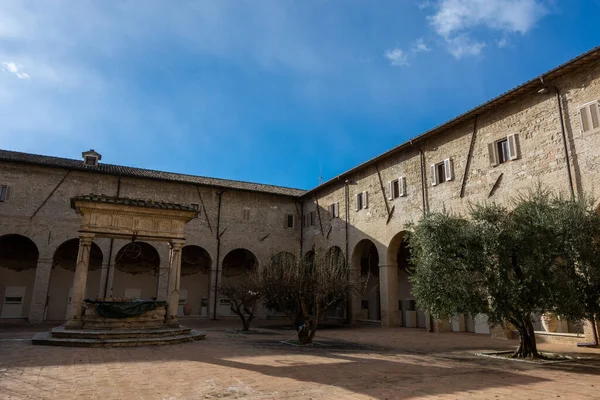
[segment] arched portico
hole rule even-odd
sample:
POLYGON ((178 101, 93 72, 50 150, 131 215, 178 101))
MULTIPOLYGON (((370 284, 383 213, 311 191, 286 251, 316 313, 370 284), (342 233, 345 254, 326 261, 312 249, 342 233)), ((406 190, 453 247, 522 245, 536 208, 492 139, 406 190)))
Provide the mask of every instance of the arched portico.
POLYGON ((117 251, 115 259, 115 266, 112 292, 114 297, 146 299, 156 299, 158 290, 158 285, 160 270, 160 256, 156 248, 149 243, 136 241, 126 244, 117 251))
POLYGON ((399 311, 401 316, 399 320, 404 327, 419 328, 426 328, 426 314, 418 307, 412 294, 412 285, 408 279, 411 273, 410 256, 410 251, 408 243, 408 239, 409 231, 401 231, 393 237, 388 247, 388 264, 397 270, 397 282, 396 293, 399 311))
POLYGON ((16 234, 8 234, 0 237, 0 318, 26 318, 29 314, 33 292, 39 253, 37 246, 32 240, 24 236, 16 234))
POLYGON ((365 282, 363 288, 362 294, 358 296, 354 295, 352 302, 352 320, 360 320, 381 321, 381 315, 380 291, 379 268, 379 254, 376 246, 370 239, 363 239, 357 243, 352 254, 352 260, 351 264, 353 273, 358 274, 365 282))
MULTIPOLYGON (((331 265, 346 265, 346 260, 343 253, 340 247, 336 246, 331 246, 327 251, 325 255, 326 258, 331 265)), ((348 302, 344 303, 346 304, 341 304, 334 308, 329 309, 327 313, 327 318, 346 320, 348 316, 347 317, 348 307, 348 302)))
MULTIPOLYGON (((221 272, 220 285, 235 285, 236 282, 244 279, 252 272, 259 268, 258 259, 251 251, 243 248, 238 248, 227 253, 223 260, 221 272)), ((229 300, 223 298, 219 298, 217 312, 218 316, 234 316, 231 310, 229 300)))
POLYGON ((188 245, 183 247, 182 251, 181 274, 181 281, 179 315, 184 314, 185 305, 189 304, 190 315, 195 315, 208 316, 208 302, 210 290, 210 272, 212 263, 212 259, 206 249, 196 245, 188 245))
MULTIPOLYGON (((53 321, 56 320, 65 320, 67 317, 68 305, 70 304, 72 296, 72 285, 76 267, 79 244, 79 239, 71 239, 62 243, 55 251, 52 261, 52 267, 48 289, 48 295, 47 307, 44 319, 53 321)), ((91 246, 89 272, 87 278, 85 296, 87 298, 93 298, 97 296, 100 283, 100 278, 103 256, 101 249, 93 242, 91 246)))

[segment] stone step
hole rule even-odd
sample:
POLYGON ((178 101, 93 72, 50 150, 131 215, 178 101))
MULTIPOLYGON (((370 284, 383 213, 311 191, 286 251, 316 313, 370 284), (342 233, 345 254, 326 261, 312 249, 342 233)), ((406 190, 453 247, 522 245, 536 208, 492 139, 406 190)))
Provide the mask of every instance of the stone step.
POLYGON ((182 334, 170 336, 158 337, 115 338, 107 339, 72 338, 54 337, 51 332, 44 332, 36 334, 32 339, 32 343, 36 345, 47 345, 77 347, 119 347, 144 346, 174 344, 201 340, 205 338, 205 334, 196 330, 192 330, 187 334, 182 334))
POLYGON ((56 338, 100 339, 116 339, 139 338, 154 338, 174 336, 190 334, 191 329, 186 327, 172 328, 138 329, 120 329, 116 330, 96 329, 65 329, 63 325, 55 328, 51 332, 52 336, 56 338))

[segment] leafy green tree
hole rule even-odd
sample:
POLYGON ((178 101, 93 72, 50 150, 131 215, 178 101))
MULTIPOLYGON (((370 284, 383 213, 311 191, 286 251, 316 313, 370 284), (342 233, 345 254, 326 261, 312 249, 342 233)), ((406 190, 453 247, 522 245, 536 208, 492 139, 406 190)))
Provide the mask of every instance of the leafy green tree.
POLYGON ((329 309, 345 302, 347 296, 358 288, 351 275, 342 253, 338 251, 324 251, 317 248, 313 257, 307 257, 297 262, 295 257, 283 256, 273 258, 270 264, 263 268, 261 276, 263 292, 263 302, 268 309, 283 311, 297 329, 299 343, 304 344, 312 343, 316 333, 319 323, 329 309))
POLYGON ((528 196, 518 198, 511 210, 495 204, 473 206, 468 219, 447 212, 431 213, 414 226, 409 241, 415 271, 411 278, 414 294, 419 304, 436 317, 443 318, 457 313, 486 314, 491 325, 504 325, 507 321, 516 328, 520 337, 520 343, 513 357, 539 357, 533 327, 534 316, 549 309, 566 318, 577 319, 583 316, 597 313, 598 297, 592 296, 598 265, 598 247, 595 238, 600 225, 595 222, 596 215, 587 203, 562 199, 540 189, 528 196), (583 287, 590 294, 585 301, 581 292, 583 287))

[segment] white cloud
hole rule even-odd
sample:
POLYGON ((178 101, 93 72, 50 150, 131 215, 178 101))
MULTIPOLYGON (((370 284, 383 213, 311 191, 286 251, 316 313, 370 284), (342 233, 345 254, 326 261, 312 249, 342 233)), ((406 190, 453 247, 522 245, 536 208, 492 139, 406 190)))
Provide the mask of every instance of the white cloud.
POLYGON ((423 39, 422 38, 418 38, 420 39, 417 39, 414 45, 413 50, 415 52, 428 52, 432 50, 425 44, 423 39))
MULTIPOLYGON (((469 38, 473 30, 483 28, 493 32, 500 32, 504 34, 516 33, 525 34, 543 17, 549 12, 540 0, 440 0, 435 7, 436 13, 428 18, 435 31, 446 40, 450 52, 455 55, 479 54, 483 46, 483 42, 469 38)), ((506 44, 506 41, 501 41, 497 44, 506 44)))
POLYGON ((408 61, 406 53, 402 49, 398 48, 390 49, 385 51, 384 56, 386 58, 389 60, 391 65, 396 66, 404 66, 408 65, 408 61))
POLYGON ((475 56, 480 54, 483 49, 486 45, 485 43, 481 42, 474 41, 469 37, 465 35, 461 35, 456 37, 447 39, 447 46, 448 52, 454 56, 455 58, 459 59, 465 56, 475 56))
POLYGON ((504 48, 508 46, 508 42, 507 38, 503 38, 497 41, 497 46, 500 48, 504 48))
POLYGON ((6 72, 12 73, 20 79, 30 79, 30 75, 25 72, 23 72, 22 67, 21 65, 18 65, 13 62, 4 62, 2 63, 3 67, 2 70, 6 72))

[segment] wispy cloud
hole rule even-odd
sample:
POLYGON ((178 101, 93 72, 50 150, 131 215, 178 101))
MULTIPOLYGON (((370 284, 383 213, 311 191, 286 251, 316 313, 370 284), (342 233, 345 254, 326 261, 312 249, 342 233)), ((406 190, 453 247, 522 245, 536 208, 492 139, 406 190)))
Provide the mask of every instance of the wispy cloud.
POLYGON ((18 65, 13 62, 3 62, 2 65, 2 70, 13 74, 18 78, 21 79, 30 79, 30 75, 27 73, 23 71, 23 67, 20 65, 18 65))
POLYGON ((475 41, 466 35, 460 35, 455 37, 446 39, 448 52, 454 56, 455 58, 459 59, 465 56, 475 56, 480 54, 486 44, 482 42, 475 41))
POLYGON ((424 42, 423 38, 420 38, 415 41, 413 48, 414 53, 415 52, 428 52, 432 50, 424 43, 424 42))
POLYGON ((547 14, 548 10, 540 0, 441 0, 433 6, 435 13, 428 18, 436 33, 446 41, 449 52, 458 58, 467 55, 478 55, 485 46, 485 42, 472 38, 474 30, 483 28, 489 31, 502 33, 504 35, 514 33, 525 34, 536 25, 539 20, 547 14))
POLYGON ((406 54, 402 49, 398 48, 391 49, 385 50, 384 57, 389 60, 392 66, 404 66, 408 65, 408 58, 406 54))

